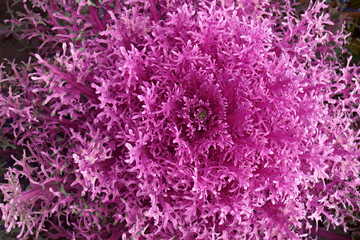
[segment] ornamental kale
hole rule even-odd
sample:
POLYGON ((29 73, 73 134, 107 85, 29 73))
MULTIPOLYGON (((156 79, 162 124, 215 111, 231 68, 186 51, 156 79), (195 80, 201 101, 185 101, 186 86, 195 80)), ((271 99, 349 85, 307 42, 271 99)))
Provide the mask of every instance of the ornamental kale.
POLYGON ((360 208, 359 149, 359 69, 348 64, 342 65, 337 60, 346 39, 342 26, 334 26, 330 20, 325 1, 316 1, 303 10, 289 1, 247 0, 230 1, 152 0, 103 1, 67 0, 24 0, 26 13, 14 17, 11 22, 24 38, 36 38, 42 42, 33 58, 21 67, 10 62, 11 70, 5 70, 5 64, 0 65, 2 88, 0 106, 1 141, 7 143, 3 151, 13 150, 14 165, 6 170, 5 181, 0 186, 3 197, 0 207, 6 230, 19 229, 18 238, 75 239, 302 239, 317 229, 319 223, 347 228, 346 219, 360 221, 353 212, 360 208), (21 184, 21 179, 27 179, 28 185, 21 184))

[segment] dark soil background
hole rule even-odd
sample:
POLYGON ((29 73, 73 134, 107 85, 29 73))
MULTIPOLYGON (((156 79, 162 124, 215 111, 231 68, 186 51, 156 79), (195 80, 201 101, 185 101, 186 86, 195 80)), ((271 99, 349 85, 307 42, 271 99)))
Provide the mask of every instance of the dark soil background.
MULTIPOLYGON (((27 61, 28 59, 30 50, 26 47, 26 43, 20 39, 17 38, 16 35, 12 34, 10 30, 11 26, 9 23, 5 24, 3 20, 8 19, 12 16, 6 12, 8 8, 6 0, 0 0, 0 63, 5 58, 11 61, 15 60, 16 62, 27 61)), ((21 7, 17 5, 11 7, 12 10, 17 11, 21 11, 21 7)))

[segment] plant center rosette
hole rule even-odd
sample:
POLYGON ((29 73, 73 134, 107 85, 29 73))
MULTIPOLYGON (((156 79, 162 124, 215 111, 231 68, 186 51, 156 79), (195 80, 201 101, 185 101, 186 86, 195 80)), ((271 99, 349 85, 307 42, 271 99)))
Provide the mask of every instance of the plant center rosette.
POLYGON ((1 132, 14 145, 22 149, 22 155, 14 156, 15 165, 7 170, 6 182, 0 185, 5 200, 0 205, 6 230, 20 229, 19 238, 24 239, 33 234, 50 239, 198 239, 302 239, 318 229, 319 223, 329 226, 346 226, 346 220, 358 221, 353 211, 359 208, 358 111, 359 97, 358 68, 336 62, 346 38, 341 27, 330 22, 326 2, 316 2, 303 9, 286 1, 104 1, 93 2, 79 1, 67 5, 57 0, 49 2, 37 0, 32 3, 49 16, 46 23, 55 27, 42 34, 39 30, 28 31, 40 15, 30 15, 15 24, 25 24, 24 37, 43 37, 45 43, 40 49, 33 66, 28 65, 21 70, 14 68, 15 77, 4 75, 2 81, 13 86, 2 95, 1 118, 3 126, 8 118, 14 121, 1 132), (21 187, 20 178, 29 179, 27 188, 21 187), (46 55, 45 50, 54 54, 46 55))

